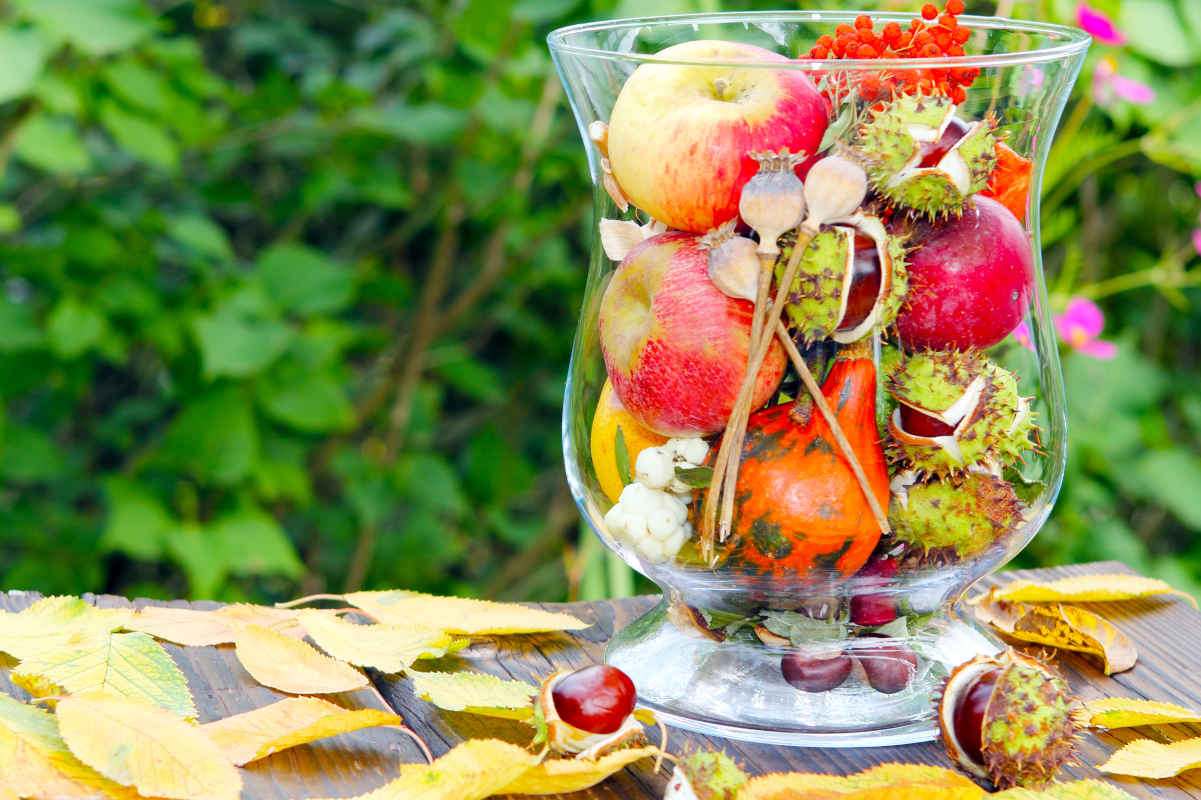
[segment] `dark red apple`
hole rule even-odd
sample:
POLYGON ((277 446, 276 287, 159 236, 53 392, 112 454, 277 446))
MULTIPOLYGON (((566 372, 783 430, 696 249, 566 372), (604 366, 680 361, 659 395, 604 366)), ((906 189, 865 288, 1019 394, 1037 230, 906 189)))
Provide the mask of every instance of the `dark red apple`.
POLYGON ((960 217, 919 225, 909 242, 917 248, 909 258, 909 294, 896 322, 901 342, 908 349, 947 349, 988 348, 1000 342, 1018 325, 1029 305, 1035 287, 1032 246, 1024 227, 1005 206, 989 198, 976 196, 960 217))

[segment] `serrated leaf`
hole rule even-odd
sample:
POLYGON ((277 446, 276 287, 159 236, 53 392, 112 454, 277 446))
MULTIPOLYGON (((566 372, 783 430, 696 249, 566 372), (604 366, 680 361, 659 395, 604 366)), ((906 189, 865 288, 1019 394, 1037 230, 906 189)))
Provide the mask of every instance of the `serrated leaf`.
POLYGON ((924 765, 891 763, 881 765, 857 774, 845 776, 800 773, 772 774, 751 778, 739 793, 739 800, 775 800, 779 797, 803 797, 816 799, 832 797, 860 800, 877 797, 881 800, 899 800, 911 798, 945 798, 949 800, 977 800, 986 797, 986 793, 965 776, 944 768, 924 765))
POLYGON ((1191 595, 1173 588, 1162 580, 1127 574, 1104 574, 1068 577, 1044 582, 1016 580, 1000 588, 995 588, 985 595, 978 595, 968 602, 975 603, 990 595, 995 600, 1031 603, 1067 602, 1112 602, 1166 594, 1182 596, 1196 607, 1196 601, 1191 595))
POLYGON ((121 628, 133 613, 131 609, 99 609, 77 597, 56 596, 43 598, 19 613, 0 611, 0 650, 18 659, 27 659, 58 650, 70 640, 97 637, 121 628))
POLYGON ((453 673, 441 672, 412 672, 410 676, 415 695, 445 710, 460 711, 505 718, 526 719, 533 714, 532 701, 539 688, 522 681, 504 679, 484 673, 466 671, 453 673))
POLYGON ((1147 739, 1137 740, 1129 743, 1117 751, 1104 763, 1097 767, 1102 772, 1152 779, 1169 778, 1191 769, 1201 767, 1201 736, 1165 744, 1147 739))
POLYGON ((0 691, 0 774, 4 780, 4 788, 15 797, 91 798, 99 796, 116 800, 132 800, 139 796, 132 790, 113 783, 81 762, 70 752, 60 736, 55 717, 43 709, 23 703, 0 691))
POLYGON ((351 798, 340 798, 337 800, 480 800, 500 792, 521 774, 538 763, 538 757, 515 745, 495 739, 470 739, 459 744, 430 764, 403 763, 396 779, 373 791, 351 798))
POLYGON ((623 486, 628 485, 633 482, 629 452, 622 427, 618 424, 615 439, 615 457, 618 474, 623 486))
POLYGON ((160 708, 138 700, 86 692, 61 699, 56 712, 62 737, 77 758, 115 782, 134 787, 143 795, 192 800, 238 800, 243 780, 236 768, 195 726, 160 708))
POLYGON ((185 676, 165 649, 149 635, 138 631, 75 639, 56 650, 45 652, 21 661, 13 673, 37 676, 60 686, 74 694, 91 692, 140 700, 165 709, 184 718, 194 718, 197 713, 185 676))
POLYGON ((1084 709, 1088 716, 1088 725, 1092 727, 1110 729, 1151 725, 1201 722, 1201 713, 1175 704, 1131 698, 1101 698, 1085 702, 1084 709))
POLYGON ((710 485, 714 471, 712 467, 705 466, 693 467, 685 467, 675 466, 675 477, 691 489, 704 489, 710 485))
POLYGON ((436 596, 411 591, 393 590, 358 592, 345 595, 346 601, 369 614, 381 623, 412 627, 428 627, 459 634, 506 634, 587 629, 589 624, 569 614, 550 612, 518 604, 493 602, 466 598, 436 596))
POLYGON ((1045 787, 1039 793, 1024 789, 1028 796, 1024 798, 1011 793, 1019 790, 1010 790, 991 795, 991 800, 1134 800, 1133 796, 1109 782, 1093 779, 1088 779, 1061 783, 1053 783, 1045 787))
POLYGON ((147 606, 134 614, 124 626, 127 630, 138 631, 182 646, 207 646, 233 643, 235 638, 234 624, 230 619, 223 618, 213 611, 155 606, 147 606))
POLYGON ((974 611, 977 617, 1002 632, 1018 640, 1091 654, 1100 657, 1106 675, 1129 670, 1136 664, 1138 653, 1132 641, 1102 617, 1078 607, 1057 603, 1038 605, 991 600, 989 595, 977 601, 974 611))
POLYGON ((300 613, 300 623, 320 648, 333 657, 359 667, 370 667, 384 672, 393 673, 404 671, 416 660, 422 658, 437 658, 443 656, 455 641, 451 636, 438 630, 409 628, 391 625, 357 625, 335 617, 307 610, 300 613))
POLYGON ((200 726, 200 730, 235 764, 240 766, 288 748, 336 735, 370 727, 403 725, 403 719, 395 714, 374 709, 349 710, 319 698, 309 697, 285 698, 267 706, 214 721, 200 726))
POLYGON ((257 625, 250 624, 238 626, 235 642, 235 651, 239 661, 255 680, 271 688, 293 694, 322 694, 352 691, 368 684, 365 675, 347 664, 327 656, 305 642, 257 625))
POLYGON ((541 795, 576 792, 592 787, 633 763, 646 758, 658 756, 661 752, 657 747, 648 746, 619 750, 596 760, 569 758, 556 758, 548 759, 523 773, 500 791, 506 794, 541 795))
MULTIPOLYGON (((300 623, 298 610, 239 603, 221 607, 213 612, 218 618, 228 621, 236 626, 246 624, 257 625, 288 636, 299 639, 304 638, 306 631, 300 623)), ((335 616, 335 612, 328 610, 310 610, 319 615, 335 616)))

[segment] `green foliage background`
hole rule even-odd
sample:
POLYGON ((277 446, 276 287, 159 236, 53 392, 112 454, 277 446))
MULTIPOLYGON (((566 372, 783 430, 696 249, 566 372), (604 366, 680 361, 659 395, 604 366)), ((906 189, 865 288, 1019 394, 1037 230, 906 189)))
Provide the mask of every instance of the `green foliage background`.
MULTIPOLYGON (((581 529, 562 476, 559 433, 561 390, 585 273, 590 193, 583 153, 543 42, 551 27, 584 19, 669 11, 716 10, 705 0, 640 3, 629 0, 424 0, 404 6, 368 0, 2 0, 0 21, 0 586, 52 592, 269 599, 305 592, 388 585, 489 596, 558 599, 630 591, 636 586, 581 529)), ((1122 354, 1107 364, 1070 352, 1065 358, 1072 426, 1070 474, 1053 521, 1020 559, 1025 565, 1110 557, 1201 592, 1201 391, 1198 259, 1188 238, 1200 205, 1191 185, 1201 171, 1201 4, 1185 0, 1096 0, 1131 36, 1124 48, 1095 47, 1047 174, 1044 237, 1055 303, 1080 293, 1101 302, 1122 354), (1158 91, 1153 105, 1096 107, 1089 101, 1091 72, 1102 56, 1158 91)), ((1002 2, 1002 12, 1070 22, 1073 2, 1002 2)), ((992 2, 969 2, 969 11, 994 13, 992 2)))

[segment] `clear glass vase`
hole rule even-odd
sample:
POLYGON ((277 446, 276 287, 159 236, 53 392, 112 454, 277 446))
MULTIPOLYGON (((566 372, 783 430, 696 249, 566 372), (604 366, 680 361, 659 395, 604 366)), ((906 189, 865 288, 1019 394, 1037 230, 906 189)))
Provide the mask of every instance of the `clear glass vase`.
POLYGON ((641 701, 676 726, 728 737, 805 746, 867 746, 914 742, 934 737, 932 697, 951 667, 999 645, 955 610, 972 582, 1009 561, 1039 530, 1056 499, 1065 463, 1064 390, 1042 272, 1039 242, 1039 183, 1053 134, 1089 41, 1075 29, 993 18, 943 18, 916 25, 900 14, 875 14, 869 42, 920 57, 861 58, 855 14, 798 11, 665 17, 577 25, 552 32, 548 42, 583 135, 595 184, 595 241, 566 389, 562 436, 567 475, 580 510, 606 546, 661 587, 664 599, 652 611, 615 635, 606 658, 633 677, 641 701), (856 59, 827 57, 834 44, 856 59))

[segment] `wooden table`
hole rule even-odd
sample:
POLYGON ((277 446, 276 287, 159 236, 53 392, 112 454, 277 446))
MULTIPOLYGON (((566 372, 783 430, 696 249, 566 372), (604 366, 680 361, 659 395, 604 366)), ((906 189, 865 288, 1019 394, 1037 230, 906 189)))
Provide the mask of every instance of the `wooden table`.
MULTIPOLYGON (((1201 707, 1201 615, 1181 599, 1152 599, 1096 606, 1137 644, 1141 657, 1135 669, 1108 679, 1088 660, 1065 652, 1058 660, 1064 674, 1080 697, 1127 696, 1172 702, 1195 708, 1201 707)), ((379 786, 395 775, 397 762, 421 760, 417 747, 394 729, 369 729, 290 749, 247 766, 244 795, 247 800, 354 796, 379 786)), ((611 633, 652 606, 657 598, 639 597, 613 601, 545 606, 568 611, 596 624, 576 634, 538 635, 477 643, 453 657, 447 667, 461 666, 533 682, 560 666, 578 666, 599 660, 611 633)), ((753 774, 784 770, 848 774, 886 761, 950 765, 938 742, 887 748, 827 750, 755 745, 672 731, 669 748, 674 752, 687 743, 725 750, 753 774)), ((439 755, 466 737, 494 736, 525 743, 530 729, 522 724, 439 710, 414 697, 406 679, 373 674, 373 687, 331 699, 349 707, 393 708, 439 755)), ((226 647, 186 648, 165 644, 188 678, 202 722, 265 705, 281 695, 254 682, 226 647)), ((1099 776, 1091 764, 1101 763, 1118 745, 1145 736, 1167 741, 1201 735, 1201 725, 1180 725, 1153 729, 1129 729, 1086 736, 1081 753, 1083 764, 1062 771, 1060 778, 1099 776)), ((589 791, 562 796, 562 800, 638 799, 661 798, 666 776, 651 774, 649 762, 623 772, 589 791)), ((1108 778, 1137 797, 1201 797, 1201 769, 1172 780, 1148 781, 1108 778)), ((1025 572, 1009 572, 983 580, 982 586, 1022 577, 1041 579, 1099 572, 1130 572, 1123 564, 1099 563, 1025 572)), ((29 591, 0 595, 0 608, 23 609, 40 596, 29 591)), ((127 606, 128 600, 109 596, 85 597, 101 606, 127 606)), ((6 672, 0 674, 0 689, 21 697, 26 695, 8 681, 6 672)), ((210 608, 215 604, 176 601, 165 605, 210 608)), ((138 606, 156 603, 139 599, 138 606)))

